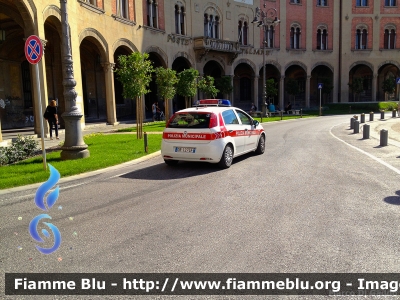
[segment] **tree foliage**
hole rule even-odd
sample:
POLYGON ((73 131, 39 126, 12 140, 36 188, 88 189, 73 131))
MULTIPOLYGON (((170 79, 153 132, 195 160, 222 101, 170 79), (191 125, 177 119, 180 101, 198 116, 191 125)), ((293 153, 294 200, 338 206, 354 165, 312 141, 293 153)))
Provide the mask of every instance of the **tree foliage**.
POLYGON ((164 99, 165 107, 165 115, 167 119, 169 118, 170 110, 169 100, 175 96, 176 92, 176 87, 175 87, 178 82, 178 78, 175 71, 171 69, 166 69, 162 67, 155 68, 156 77, 156 81, 158 89, 158 94, 164 99))
POLYGON ((197 83, 196 81, 199 75, 199 73, 196 69, 190 68, 178 73, 178 82, 176 86, 176 93, 184 97, 193 97, 196 95, 197 89, 197 83))
POLYGON ((230 76, 222 76, 222 77, 215 79, 215 87, 224 95, 229 95, 232 91, 233 90, 232 81, 230 76))
POLYGON ((219 91, 214 85, 214 78, 210 76, 204 76, 199 80, 198 85, 199 90, 201 90, 206 96, 207 97, 215 98, 215 97, 219 91))
POLYGON ((120 55, 118 58, 118 63, 119 67, 115 71, 117 75, 118 80, 122 83, 123 89, 123 95, 125 98, 134 99, 150 92, 148 89, 149 83, 151 82, 152 78, 151 74, 154 70, 152 65, 152 61, 148 60, 149 55, 145 53, 134 52, 129 55, 120 55))
POLYGON ((266 93, 268 97, 274 97, 278 95, 278 91, 277 84, 273 78, 269 78, 271 79, 266 80, 266 93))
POLYGON ((159 67, 155 69, 157 88, 158 86, 158 94, 164 99, 171 99, 175 96, 176 92, 176 87, 175 87, 178 81, 178 78, 176 74, 176 71, 168 68, 168 69, 161 67, 159 67))
POLYGON ((149 55, 145 53, 134 52, 127 56, 123 55, 118 57, 118 62, 119 66, 116 70, 117 77, 122 84, 123 88, 123 97, 137 100, 136 101, 136 112, 137 134, 137 138, 141 139, 143 135, 143 95, 149 93, 148 86, 152 79, 152 73, 154 69, 150 60, 148 60, 149 55))
POLYGON ((389 76, 388 78, 383 81, 382 85, 382 89, 385 93, 392 94, 395 92, 396 88, 396 81, 394 77, 393 76, 389 76))

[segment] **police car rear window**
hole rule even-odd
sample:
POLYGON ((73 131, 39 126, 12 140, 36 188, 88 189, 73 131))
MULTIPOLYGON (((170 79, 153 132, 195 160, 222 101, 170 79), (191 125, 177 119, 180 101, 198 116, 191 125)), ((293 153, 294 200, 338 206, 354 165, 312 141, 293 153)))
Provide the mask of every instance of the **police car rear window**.
POLYGON ((209 128, 211 113, 201 113, 192 112, 188 113, 181 113, 175 114, 168 124, 168 128, 209 128))

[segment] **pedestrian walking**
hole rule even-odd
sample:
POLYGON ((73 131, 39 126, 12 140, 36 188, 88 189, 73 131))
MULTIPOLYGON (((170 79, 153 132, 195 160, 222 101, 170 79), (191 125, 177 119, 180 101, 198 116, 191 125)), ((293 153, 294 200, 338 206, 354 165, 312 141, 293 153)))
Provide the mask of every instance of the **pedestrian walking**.
POLYGON ((53 140, 52 134, 53 124, 55 131, 56 139, 59 139, 58 134, 58 119, 57 108, 57 104, 56 100, 51 100, 50 104, 47 107, 44 116, 44 118, 48 121, 50 133, 50 140, 53 140))

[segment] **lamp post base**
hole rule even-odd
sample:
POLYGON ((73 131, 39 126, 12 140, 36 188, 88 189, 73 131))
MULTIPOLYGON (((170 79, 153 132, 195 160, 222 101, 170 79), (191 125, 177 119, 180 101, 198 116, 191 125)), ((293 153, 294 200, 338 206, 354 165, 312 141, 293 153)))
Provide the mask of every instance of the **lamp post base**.
POLYGON ((62 150, 60 156, 62 160, 70 160, 84 158, 89 157, 90 153, 88 149, 87 150, 88 146, 84 143, 82 135, 82 131, 80 127, 80 120, 82 116, 80 112, 72 112, 68 113, 64 113, 62 116, 65 122, 65 140, 64 144, 61 148, 62 150))
POLYGON ((71 160, 85 158, 90 157, 90 153, 89 150, 85 149, 83 150, 62 150, 62 152, 60 154, 60 158, 63 160, 71 160))

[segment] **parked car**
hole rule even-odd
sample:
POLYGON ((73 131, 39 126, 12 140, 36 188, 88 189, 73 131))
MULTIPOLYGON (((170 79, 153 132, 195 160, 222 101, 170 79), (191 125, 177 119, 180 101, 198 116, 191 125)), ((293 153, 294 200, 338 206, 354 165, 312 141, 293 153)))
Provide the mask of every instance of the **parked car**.
POLYGON ((232 107, 229 100, 219 99, 205 99, 197 101, 194 107, 181 110, 175 113, 169 120, 163 133, 161 152, 163 158, 166 164, 170 165, 174 165, 180 161, 201 161, 211 163, 217 163, 223 168, 230 168, 233 158, 237 157, 246 153, 253 152, 257 154, 263 154, 265 150, 265 131, 258 121, 253 119, 248 113, 236 107, 232 107))

